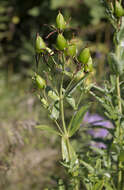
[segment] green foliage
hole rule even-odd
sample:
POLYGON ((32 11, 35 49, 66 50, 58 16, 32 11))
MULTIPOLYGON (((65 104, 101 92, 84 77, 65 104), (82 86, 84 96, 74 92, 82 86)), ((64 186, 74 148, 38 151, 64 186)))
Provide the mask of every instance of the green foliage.
POLYGON ((89 105, 87 106, 82 106, 78 112, 77 110, 77 112, 72 118, 69 124, 68 128, 68 132, 70 137, 74 135, 72 134, 76 134, 75 133, 79 128, 84 116, 87 111, 89 107, 89 105))
MULTIPOLYGON (((106 0, 103 1, 105 6, 104 8, 99 0, 92 0, 78 1, 72 0, 68 1, 62 0, 22 1, 13 0, 15 1, 0 0, 0 41, 1 45, 0 50, 0 87, 0 109, 1 135, 0 142, 1 146, 0 169, 1 167, 0 175, 1 179, 0 188, 9 190, 13 189, 42 189, 47 186, 47 189, 60 190, 78 190, 76 189, 93 190, 102 189, 109 190, 122 190, 124 185, 120 182, 124 164, 123 153, 124 148, 123 142, 124 120, 123 122, 124 96, 123 69, 124 51, 124 18, 117 15, 113 4, 106 0), (94 138, 88 133, 89 129, 106 129, 99 124, 95 126, 89 125, 82 126, 82 121, 85 114, 89 108, 91 112, 98 112, 105 116, 113 123, 113 128, 107 128, 108 136, 103 139, 99 138, 94 138), (77 58, 81 49, 87 47, 91 49, 91 55, 86 65, 81 66, 77 58), (33 64, 34 75, 42 76, 44 79, 37 82, 43 82, 43 89, 35 88, 36 83, 32 86, 28 78, 33 75, 31 69, 33 64), (63 17, 66 22, 66 28, 56 23, 56 16, 61 9, 63 17), (58 34, 63 35, 66 40, 63 48, 63 40, 58 51, 55 44, 58 34), (91 146, 94 141, 97 145, 97 142, 101 141, 106 144, 107 149, 103 150, 91 146), (45 42, 44 48, 42 43, 35 46, 36 33, 41 35, 45 42), (107 17, 112 24, 115 30, 114 41, 111 42, 113 31, 108 23, 106 25, 105 12, 107 17), (30 94, 33 90, 39 99, 39 102, 30 94), (58 147, 61 140, 61 146, 62 154, 60 157, 58 147), (62 156, 61 167, 55 164, 62 156), (30 118, 35 120, 34 124, 30 124, 30 118), (108 56, 109 47, 113 47, 111 51, 108 56), (92 101, 90 108, 87 105, 92 101), (105 59, 107 53, 109 60, 105 59), (29 119, 25 125, 26 118, 29 119), (71 16, 74 19, 70 20, 71 16), (38 124, 43 122, 43 125, 38 124)), ((120 1, 122 8, 124 3, 120 1)))

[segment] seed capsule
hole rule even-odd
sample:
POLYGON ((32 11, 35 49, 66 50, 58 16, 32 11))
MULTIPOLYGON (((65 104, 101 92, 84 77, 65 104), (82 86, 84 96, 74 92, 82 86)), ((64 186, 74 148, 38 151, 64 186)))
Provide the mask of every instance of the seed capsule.
POLYGON ((72 45, 69 45, 65 51, 65 55, 73 57, 76 55, 76 45, 74 44, 70 44, 72 45))
POLYGON ((60 50, 64 50, 67 46, 67 44, 66 40, 62 34, 58 34, 56 44, 57 44, 57 48, 60 50))
POLYGON ((36 74, 35 78, 36 84, 39 89, 42 89, 46 87, 46 82, 41 76, 36 74))
POLYGON ((120 3, 117 1, 116 0, 115 11, 115 15, 118 17, 124 16, 124 10, 120 3))
POLYGON ((56 18, 56 24, 58 29, 63 30, 66 28, 66 23, 62 14, 61 15, 60 11, 56 18))
POLYGON ((40 53, 44 52, 44 50, 46 47, 46 45, 42 38, 38 35, 37 35, 35 47, 36 51, 36 53, 40 53))
POLYGON ((84 63, 82 64, 86 64, 88 61, 90 57, 90 52, 89 48, 86 48, 82 50, 78 58, 79 62, 84 63))

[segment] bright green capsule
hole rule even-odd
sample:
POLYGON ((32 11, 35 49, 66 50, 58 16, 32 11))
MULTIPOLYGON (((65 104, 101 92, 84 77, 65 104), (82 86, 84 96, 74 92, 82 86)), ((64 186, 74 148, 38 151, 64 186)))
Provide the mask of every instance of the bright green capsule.
POLYGON ((36 84, 39 89, 42 89, 46 87, 46 82, 41 76, 36 74, 35 76, 35 80, 36 84))
POLYGON ((46 45, 42 38, 38 35, 37 35, 35 47, 36 51, 36 53, 40 53, 44 52, 44 50, 46 47, 46 45))
POLYGON ((66 40, 62 34, 58 34, 56 42, 57 46, 57 47, 59 50, 63 50, 67 47, 67 43, 66 40))
POLYGON ((78 57, 79 62, 84 63, 82 64, 86 64, 88 61, 90 57, 90 52, 89 48, 84 48, 86 49, 83 49, 78 57))
POLYGON ((62 14, 61 15, 60 11, 56 18, 56 24, 58 29, 63 30, 66 28, 66 23, 62 14))
POLYGON ((117 1, 116 0, 115 9, 115 15, 118 17, 124 16, 124 10, 120 3, 117 1))
POLYGON ((75 44, 72 44, 68 45, 68 46, 65 51, 65 55, 73 57, 76 55, 76 45, 75 44))

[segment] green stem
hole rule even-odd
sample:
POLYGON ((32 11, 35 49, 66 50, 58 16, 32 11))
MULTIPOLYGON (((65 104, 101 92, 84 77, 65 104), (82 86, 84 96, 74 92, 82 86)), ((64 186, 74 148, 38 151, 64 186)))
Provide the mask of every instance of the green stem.
MULTIPOLYGON (((121 98, 120 82, 119 76, 118 74, 116 78, 117 91, 118 103, 118 107, 120 115, 122 115, 122 111, 121 98)), ((118 174, 118 190, 121 190, 122 188, 122 163, 119 159, 118 162, 118 171, 119 169, 118 174)), ((119 146, 121 147, 123 142, 122 143, 123 139, 123 133, 120 123, 120 117, 119 119, 119 123, 118 127, 119 135, 119 140, 118 138, 119 142, 119 146)), ((119 60, 120 57, 119 46, 115 44, 116 46, 116 55, 119 60)))
MULTIPOLYGON (((117 81, 117 89, 118 103, 119 113, 122 114, 122 111, 121 98, 120 86, 119 81, 119 77, 118 75, 116 79, 117 81)), ((118 164, 118 171, 119 169, 118 178, 118 190, 121 190, 122 188, 122 184, 121 186, 122 182, 122 168, 121 170, 122 166, 122 163, 119 159, 118 164)), ((119 141, 119 145, 122 146, 122 143, 123 138, 122 134, 123 136, 121 126, 119 122, 119 137, 120 137, 119 141)))
POLYGON ((55 123, 57 127, 61 134, 63 134, 63 132, 61 128, 56 120, 53 120, 55 123))
POLYGON ((64 113, 63 100, 63 89, 62 91, 63 87, 63 82, 64 76, 62 73, 62 77, 60 87, 60 107, 61 115, 62 123, 65 135, 66 133, 67 135, 66 125, 65 124, 64 113))
POLYGON ((122 114, 122 110, 121 101, 121 97, 120 86, 119 81, 119 77, 118 75, 116 79, 117 81, 117 91, 118 101, 118 105, 120 114, 122 114))
POLYGON ((65 95, 66 93, 69 89, 74 80, 74 76, 73 76, 67 87, 65 91, 65 95))
POLYGON ((82 99, 82 97, 84 93, 83 91, 82 91, 79 98, 76 108, 76 110, 77 110, 79 106, 82 99))

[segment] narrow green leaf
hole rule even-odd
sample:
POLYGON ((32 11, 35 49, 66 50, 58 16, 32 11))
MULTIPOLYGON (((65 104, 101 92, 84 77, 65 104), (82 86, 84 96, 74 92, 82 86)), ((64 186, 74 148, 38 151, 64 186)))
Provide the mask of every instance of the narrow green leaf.
POLYGON ((66 100, 72 107, 74 110, 76 108, 75 101, 74 97, 73 99, 71 95, 67 95, 69 96, 66 96, 66 100))
POLYGON ((105 151, 99 148, 98 148, 91 146, 90 148, 95 152, 100 155, 103 156, 105 156, 105 151))
POLYGON ((53 118, 57 120, 59 117, 59 112, 60 114, 59 107, 59 103, 60 102, 56 101, 53 106, 52 109, 50 117, 53 119, 53 118))
POLYGON ((89 105, 85 105, 87 106, 82 106, 80 110, 78 111, 77 112, 72 118, 70 122, 68 127, 69 137, 71 137, 79 128, 85 114, 89 107, 89 105))
POLYGON ((108 61, 112 71, 113 71, 113 73, 117 75, 118 73, 119 75, 119 71, 118 64, 119 66, 119 61, 114 53, 110 53, 108 56, 108 61))
POLYGON ((88 170, 89 172, 93 173, 94 172, 94 168, 89 164, 82 160, 80 160, 80 163, 84 165, 88 170))
POLYGON ((122 27, 121 27, 119 32, 117 34, 117 39, 119 43, 123 40, 124 40, 124 26, 122 27))
MULTIPOLYGON (((117 75, 118 74, 122 75, 124 72, 124 61, 120 59, 117 59, 117 57, 114 53, 110 53, 108 57, 108 61, 113 72, 113 73, 117 75)), ((121 45, 120 48, 119 53, 121 50, 121 45)))
POLYGON ((106 190, 115 190, 115 188, 114 188, 107 182, 106 181, 104 185, 106 188, 106 190))
POLYGON ((55 135, 60 135, 61 137, 61 134, 57 131, 51 127, 46 125, 38 125, 36 126, 35 127, 35 128, 46 131, 50 133, 57 134, 55 135))
POLYGON ((100 181, 98 182, 94 185, 94 186, 92 190, 102 190, 104 183, 104 181, 100 181))
POLYGON ((69 157, 68 152, 66 139, 63 137, 61 139, 61 144, 62 156, 63 160, 66 160, 64 161, 69 162, 69 157))
POLYGON ((78 87, 79 87, 88 76, 89 74, 88 73, 86 74, 75 84, 74 85, 73 87, 65 92, 65 96, 67 96, 69 93, 71 95, 77 88, 78 87))

